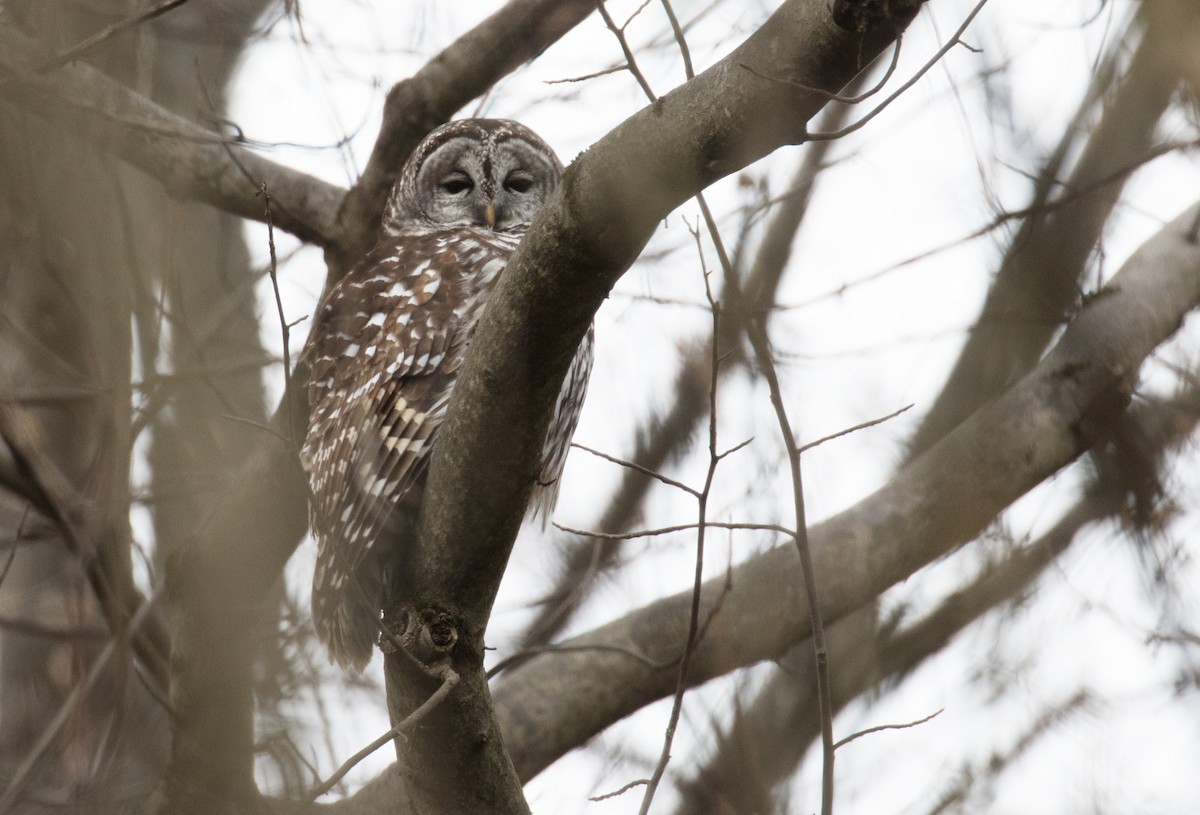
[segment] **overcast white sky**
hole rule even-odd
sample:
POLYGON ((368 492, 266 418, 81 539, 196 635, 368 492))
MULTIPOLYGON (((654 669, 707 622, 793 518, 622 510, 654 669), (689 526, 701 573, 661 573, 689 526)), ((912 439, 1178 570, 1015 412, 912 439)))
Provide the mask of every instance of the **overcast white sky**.
MULTIPOLYGON (((793 420, 806 440, 915 404, 914 410, 893 422, 819 448, 804 457, 809 519, 816 522, 862 499, 889 477, 919 416, 929 406, 979 309, 1005 234, 954 245, 1005 208, 1023 207, 1038 160, 1056 143, 1109 36, 1122 30, 1130 2, 1009 0, 988 5, 965 38, 983 53, 958 48, 854 140, 834 148, 837 163, 822 178, 779 300, 790 306, 772 324, 793 420), (1012 123, 988 116, 979 71, 1002 65, 991 90, 1010 95, 1012 123), (923 260, 895 269, 897 262, 941 248, 923 260)), ((1086 685, 1107 701, 1058 728, 1011 769, 984 808, 999 813, 1066 812, 1094 793, 1115 811, 1184 812, 1200 801, 1200 756, 1195 699, 1170 697, 1171 652, 1156 653, 1143 644, 1156 622, 1128 547, 1101 530, 1064 560, 1034 601, 1018 613, 978 626, 873 706, 857 704, 836 721, 838 737, 874 724, 915 720, 944 707, 942 716, 921 728, 866 738, 838 753, 838 804, 840 813, 922 813, 953 783, 964 762, 1005 748, 1046 708, 1086 685), (1008 689, 995 698, 982 674, 995 670, 1008 689)), ((303 29, 285 21, 249 52, 236 81, 233 118, 250 139, 299 145, 273 147, 271 157, 347 186, 367 160, 386 90, 501 4, 303 0, 303 29)), ((666 258, 636 265, 597 315, 597 367, 577 441, 620 455, 630 454, 634 430, 649 407, 667 405, 678 350, 708 326, 698 261, 683 222, 697 216, 691 204, 667 219, 646 252, 666 258)), ((504 81, 473 113, 519 119, 541 133, 566 162, 645 104, 634 78, 624 71, 577 84, 545 84, 606 69, 622 59, 614 38, 595 14, 536 61, 504 81)), ((659 750, 668 707, 661 703, 637 714, 545 772, 527 788, 535 812, 635 813, 640 793, 592 804, 586 798, 643 776, 659 750)), ((737 376, 720 392, 722 446, 756 438, 720 470, 712 518, 777 520, 789 489, 765 389, 737 376)), ((1181 155, 1159 159, 1139 175, 1105 238, 1101 275, 1113 274, 1129 252, 1195 199, 1200 179, 1194 159, 1181 155)), ((575 631, 691 585, 692 540, 681 537, 633 546, 636 567, 597 594, 575 631)), ((775 3, 675 1, 681 19, 704 15, 688 36, 698 71, 723 56, 765 20, 775 3)), ((501 593, 488 641, 501 654, 531 613, 526 607, 553 574, 544 539, 527 529, 501 593)), ((618 474, 613 466, 573 452, 556 517, 574 526, 590 526, 618 474)), ((911 75, 960 24, 973 2, 937 0, 926 7, 907 35, 895 84, 911 75)), ((644 72, 660 95, 684 79, 677 51, 657 46, 667 29, 659 3, 651 3, 628 31, 644 72)), ((689 696, 671 768, 682 773, 709 746, 710 715, 725 708, 736 683, 719 682, 689 696)), ((885 601, 927 608, 980 564, 977 546, 896 588, 885 601)), ((1052 524, 1079 476, 1070 470, 1024 499, 1007 518, 1007 530, 1019 540, 1052 524)), ((340 760, 388 727, 383 701, 352 693, 329 701, 348 708, 332 740, 340 760)), ((319 250, 303 247, 281 269, 287 318, 311 314, 326 271, 319 250)), ((777 194, 786 188, 803 148, 785 148, 746 171, 777 194)), ((746 195, 734 177, 715 186, 709 198, 732 242, 746 195)), ((743 535, 712 538, 707 559, 713 574, 768 542, 743 535)), ((692 519, 691 500, 663 489, 654 494, 648 526, 692 519)), ((817 810, 816 758, 795 789, 793 812, 817 810)), ((289 568, 296 592, 306 597, 312 551, 305 546, 289 568)), ((698 485, 708 458, 701 450, 671 472, 698 485)), ((386 749, 351 778, 354 787, 392 758, 386 749)), ((1195 536, 1197 519, 1191 511, 1171 530, 1182 539, 1195 536)), ((251 244, 266 263, 265 227, 250 223, 251 244)), ((736 681, 753 684, 777 668, 761 665, 736 681)), ((624 21, 637 3, 609 2, 614 18, 624 21)), ((669 812, 674 793, 664 787, 654 811, 669 812)), ((335 767, 313 731, 323 773, 335 767)), ((295 714, 316 721, 312 708, 302 704, 295 714)), ((1181 470, 1176 477, 1192 485, 1196 473, 1181 470)), ((295 246, 277 234, 283 255, 295 246)))

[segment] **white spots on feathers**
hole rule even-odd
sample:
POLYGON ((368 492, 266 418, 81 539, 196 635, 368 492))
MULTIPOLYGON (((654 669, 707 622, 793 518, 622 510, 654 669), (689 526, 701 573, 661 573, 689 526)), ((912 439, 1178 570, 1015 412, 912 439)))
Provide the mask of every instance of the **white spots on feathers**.
POLYGON ((415 455, 420 453, 424 450, 425 444, 424 440, 418 439, 410 439, 390 436, 385 439, 384 444, 388 450, 399 454, 409 453, 415 455))
MULTIPOLYGON (((318 540, 318 567, 314 575, 313 616, 322 639, 329 647, 347 647, 344 637, 358 634, 339 627, 342 614, 353 613, 353 595, 378 590, 380 561, 369 553, 394 506, 410 510, 408 493, 417 484, 446 413, 455 380, 488 297, 522 235, 458 228, 452 231, 391 234, 338 284, 323 305, 304 355, 314 371, 309 391, 313 411, 301 458, 309 475, 314 533, 318 540)), ((556 484, 578 408, 564 416, 561 404, 555 410, 555 422, 569 424, 543 452, 540 480, 556 484)), ((338 659, 357 666, 375 636, 374 621, 367 618, 369 635, 338 659)), ((563 390, 581 398, 587 366, 572 366, 574 385, 563 390)))

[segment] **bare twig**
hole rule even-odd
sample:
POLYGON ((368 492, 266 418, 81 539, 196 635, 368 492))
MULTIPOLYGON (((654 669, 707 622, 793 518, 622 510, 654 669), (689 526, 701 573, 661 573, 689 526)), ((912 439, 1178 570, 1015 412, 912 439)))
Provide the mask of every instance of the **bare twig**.
POLYGON ((358 764, 377 750, 417 724, 444 700, 459 681, 459 675, 446 665, 442 670, 442 683, 427 700, 403 720, 349 758, 327 779, 309 793, 309 800, 313 801, 328 792, 351 770, 358 764))
POLYGON ((699 493, 694 489, 661 473, 628 460, 610 455, 573 441, 571 446, 580 449, 593 455, 619 465, 636 471, 659 481, 665 484, 681 490, 697 498, 699 493))
POLYGON ((544 81, 547 85, 575 83, 586 81, 604 76, 613 74, 625 70, 626 65, 622 64, 613 66, 584 75, 544 81))
POLYGON ((288 413, 285 427, 290 431, 295 425, 295 411, 293 405, 294 393, 291 382, 290 333, 291 324, 286 320, 279 288, 277 273, 277 257, 271 206, 271 198, 266 181, 261 181, 259 192, 264 202, 264 217, 268 233, 269 263, 269 272, 282 338, 282 348, 284 371, 284 402, 288 413))
POLYGON ((921 719, 906 723, 900 724, 888 724, 871 727, 854 733, 836 742, 834 745, 835 750, 859 738, 870 734, 887 730, 907 729, 920 725, 929 721, 941 714, 944 710, 944 707, 921 719))
POLYGON ((822 815, 831 815, 833 806, 834 748, 832 728, 832 705, 829 681, 828 652, 811 552, 808 539, 799 451, 782 398, 781 389, 768 344, 766 332, 762 323, 751 320, 748 325, 748 335, 758 363, 767 382, 789 460, 794 491, 796 534, 794 540, 800 559, 812 630, 812 637, 817 670, 817 692, 820 711, 823 753, 822 776, 822 815))
POLYGON ((863 127, 920 80, 930 70, 954 47, 959 43, 961 37, 988 0, 979 0, 963 22, 943 47, 938 50, 916 73, 876 107, 857 121, 841 129, 829 132, 809 133, 805 138, 810 141, 837 139, 856 131, 863 127))
POLYGON ((588 800, 594 802, 599 802, 617 797, 639 786, 643 786, 650 783, 650 779, 639 779, 628 782, 616 790, 596 796, 589 797, 588 800))
POLYGON ((716 471, 721 459, 717 445, 717 392, 721 357, 717 342, 720 331, 720 306, 713 296, 706 269, 698 230, 689 229, 695 238, 706 295, 712 314, 712 340, 710 344, 710 370, 708 440, 709 462, 703 487, 696 496, 698 517, 694 574, 687 639, 680 663, 672 707, 659 760, 649 780, 638 815, 647 815, 670 758, 671 747, 681 713, 683 698, 688 686, 688 671, 698 640, 703 579, 704 550, 707 528, 707 506, 716 471))
MULTIPOLYGON (((626 60, 625 68, 633 75, 648 98, 653 102, 658 100, 638 66, 636 60, 625 36, 625 27, 628 23, 628 20, 624 26, 617 26, 603 2, 598 2, 597 8, 606 25, 615 36, 624 55, 626 60)), ((645 7, 645 3, 638 11, 645 7)))
POLYGON ((138 13, 108 26, 85 40, 38 65, 34 71, 38 74, 45 74, 76 59, 89 50, 122 32, 166 13, 189 1, 187 0, 165 0, 138 13))
POLYGON ((846 435, 884 423, 910 410, 915 405, 909 404, 885 416, 857 424, 800 446, 797 452, 802 453, 828 442, 846 435))
POLYGON ((675 13, 670 0, 660 0, 664 10, 667 16, 684 64, 685 74, 686 79, 691 80, 695 76, 689 48, 683 30, 675 13))

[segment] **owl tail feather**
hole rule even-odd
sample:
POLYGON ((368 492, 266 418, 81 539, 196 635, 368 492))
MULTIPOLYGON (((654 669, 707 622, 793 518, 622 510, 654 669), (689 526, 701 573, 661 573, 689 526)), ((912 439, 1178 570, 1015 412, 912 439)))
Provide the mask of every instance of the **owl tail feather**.
POLYGON ((345 591, 335 598, 320 596, 321 592, 313 590, 313 621, 318 637, 327 649, 330 662, 336 663, 342 668, 362 672, 371 659, 373 649, 378 637, 379 606, 368 599, 364 591, 345 591))
POLYGON ((344 603, 327 620, 315 619, 318 635, 327 649, 330 662, 335 662, 342 668, 362 672, 370 661, 376 637, 366 633, 376 631, 375 621, 376 617, 365 605, 344 603))

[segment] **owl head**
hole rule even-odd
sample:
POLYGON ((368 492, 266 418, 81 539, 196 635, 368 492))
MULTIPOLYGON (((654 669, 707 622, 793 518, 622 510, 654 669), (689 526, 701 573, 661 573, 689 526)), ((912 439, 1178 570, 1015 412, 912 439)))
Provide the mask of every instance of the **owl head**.
POLYGON ((484 227, 499 232, 524 231, 562 180, 562 166, 550 147, 530 129, 514 121, 494 119, 466 119, 453 121, 434 130, 418 145, 408 160, 391 194, 383 224, 385 230, 394 234, 424 232, 432 228, 484 227))

